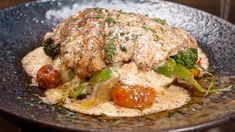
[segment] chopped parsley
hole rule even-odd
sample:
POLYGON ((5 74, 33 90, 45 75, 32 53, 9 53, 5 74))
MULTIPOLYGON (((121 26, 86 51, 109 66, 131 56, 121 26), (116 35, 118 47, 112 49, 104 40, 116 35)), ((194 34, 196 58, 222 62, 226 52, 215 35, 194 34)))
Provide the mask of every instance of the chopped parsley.
POLYGON ((151 28, 150 28, 149 29, 149 30, 155 33, 157 32, 153 29, 151 28))
POLYGON ((108 61, 112 61, 113 57, 115 54, 116 48, 114 44, 114 39, 112 39, 108 41, 105 47, 106 56, 108 60, 108 61))
POLYGON ((116 22, 113 18, 109 17, 106 19, 106 23, 107 21, 109 25, 113 25, 112 26, 116 24, 116 22))
POLYGON ((98 19, 103 18, 103 16, 101 15, 96 15, 95 18, 98 19))
POLYGON ((167 24, 166 20, 158 18, 155 18, 154 21, 156 21, 158 23, 162 25, 166 25, 167 24))
POLYGON ((156 33, 156 31, 155 30, 144 25, 145 26, 142 26, 143 29, 152 31, 152 32, 156 33))
POLYGON ((144 26, 142 26, 143 29, 148 30, 148 27, 144 26))

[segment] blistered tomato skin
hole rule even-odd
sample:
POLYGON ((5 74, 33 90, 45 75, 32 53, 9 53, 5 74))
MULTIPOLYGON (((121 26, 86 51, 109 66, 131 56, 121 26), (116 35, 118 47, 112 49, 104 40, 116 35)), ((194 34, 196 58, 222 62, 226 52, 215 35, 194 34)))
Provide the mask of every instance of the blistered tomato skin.
POLYGON ((125 86, 121 84, 118 84, 112 89, 111 94, 112 98, 114 103, 119 106, 129 108, 137 108, 139 109, 150 106, 152 105, 155 99, 156 93, 153 88, 140 86, 139 85, 131 86, 125 86))
POLYGON ((53 68, 51 65, 46 65, 44 66, 43 66, 38 70, 37 75, 37 81, 40 87, 41 85, 41 87, 46 89, 50 88, 54 88, 62 84, 62 78, 60 72, 54 69, 53 68))

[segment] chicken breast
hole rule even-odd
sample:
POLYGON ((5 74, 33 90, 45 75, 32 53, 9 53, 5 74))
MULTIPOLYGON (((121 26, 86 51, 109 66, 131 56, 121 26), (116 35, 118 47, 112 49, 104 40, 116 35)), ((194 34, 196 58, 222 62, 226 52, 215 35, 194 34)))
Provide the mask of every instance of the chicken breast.
POLYGON ((62 62, 62 64, 69 68, 75 68, 77 75, 81 78, 85 78, 95 72, 99 71, 108 65, 119 65, 129 61, 133 62, 140 68, 144 70, 148 70, 154 67, 156 67, 165 62, 166 58, 177 53, 176 52, 185 48, 194 47, 192 48, 198 47, 195 39, 182 29, 173 27, 167 25, 164 20, 151 18, 138 14, 130 13, 126 13, 116 10, 108 10, 100 8, 90 8, 80 12, 73 16, 65 20, 56 27, 53 32, 49 33, 45 36, 45 40, 49 38, 54 40, 54 44, 60 45, 61 51, 58 57, 62 62))

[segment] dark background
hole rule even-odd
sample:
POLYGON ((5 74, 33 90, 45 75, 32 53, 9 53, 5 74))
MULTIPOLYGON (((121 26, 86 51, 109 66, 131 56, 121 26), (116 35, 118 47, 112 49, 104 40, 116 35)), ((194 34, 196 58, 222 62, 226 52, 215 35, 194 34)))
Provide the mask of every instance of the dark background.
MULTIPOLYGON (((221 15, 220 10, 221 4, 221 0, 167 0, 174 2, 179 3, 203 10, 210 13, 220 17, 221 15)), ((25 131, 15 125, 4 119, 0 117, 0 132, 18 132, 25 131)), ((207 130, 204 132, 235 132, 235 122, 231 122, 223 125, 219 127, 207 130)), ((25 2, 36 1, 34 0, 0 0, 0 10, 3 9, 20 4, 27 3, 25 2)), ((227 20, 232 23, 235 24, 235 0, 231 0, 230 8, 230 12, 227 20)))

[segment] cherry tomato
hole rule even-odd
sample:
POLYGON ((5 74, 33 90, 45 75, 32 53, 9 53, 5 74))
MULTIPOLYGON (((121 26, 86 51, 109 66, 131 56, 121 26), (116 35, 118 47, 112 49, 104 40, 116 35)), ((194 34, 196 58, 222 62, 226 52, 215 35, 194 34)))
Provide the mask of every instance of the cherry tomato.
POLYGON ((203 73, 199 70, 195 68, 193 68, 189 70, 193 73, 194 77, 200 78, 203 77, 203 73))
POLYGON ((118 84, 114 86, 111 92, 111 94, 113 101, 116 105, 118 105, 122 107, 131 108, 143 108, 152 105, 155 99, 156 93, 153 88, 140 86, 139 85, 131 86, 126 86, 119 83, 118 84))
POLYGON ((43 66, 38 70, 37 75, 37 81, 39 85, 40 86, 46 89, 49 88, 54 88, 60 85, 61 85, 62 81, 62 78, 60 72, 54 69, 53 68, 51 65, 45 65, 43 66))

